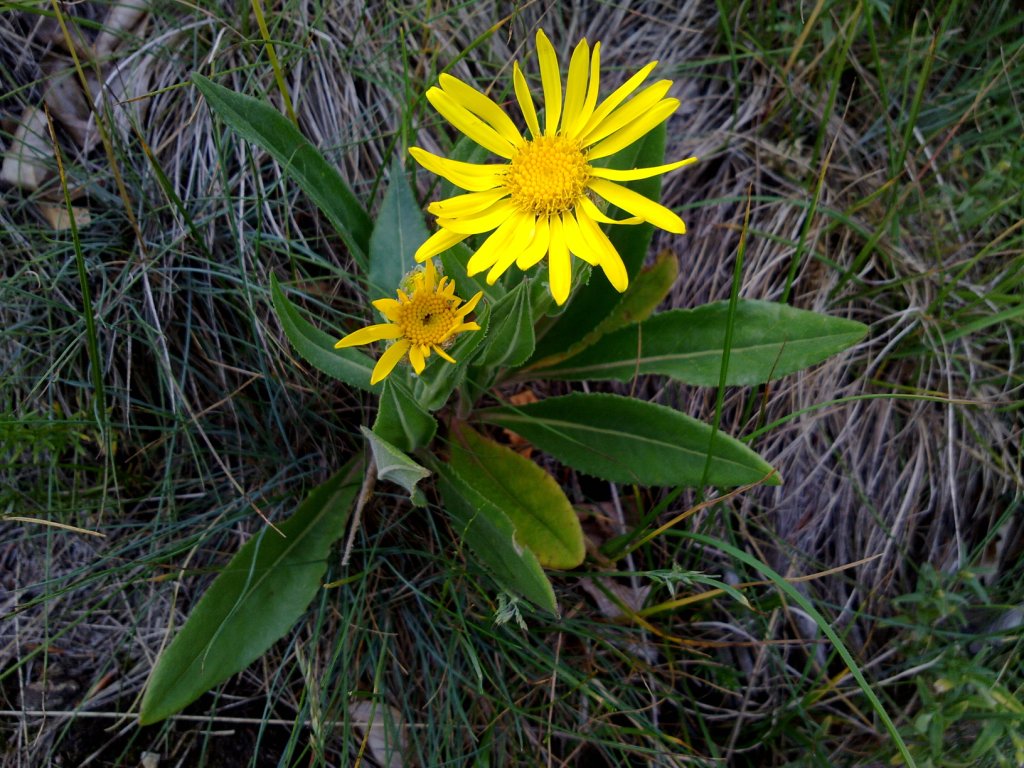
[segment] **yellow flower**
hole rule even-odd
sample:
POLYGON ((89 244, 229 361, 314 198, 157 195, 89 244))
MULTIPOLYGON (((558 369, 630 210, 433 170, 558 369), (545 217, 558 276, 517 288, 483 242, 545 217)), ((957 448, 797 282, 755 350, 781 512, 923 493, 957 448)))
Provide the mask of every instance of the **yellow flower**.
POLYGON ((366 344, 382 340, 394 340, 376 363, 371 376, 371 386, 387 377, 402 358, 407 355, 417 375, 422 372, 432 351, 451 363, 456 362, 444 349, 458 333, 481 330, 477 322, 465 322, 465 317, 474 309, 481 297, 481 291, 466 302, 454 295, 455 285, 448 277, 442 277, 438 283, 433 261, 428 259, 424 270, 415 272, 406 280, 405 289, 397 289, 398 299, 378 299, 372 303, 390 322, 367 326, 350 334, 334 344, 336 349, 366 344))
POLYGON ((536 38, 545 108, 543 132, 528 85, 516 62, 513 71, 514 90, 531 137, 527 140, 495 101, 447 73, 425 94, 436 110, 469 138, 509 162, 494 164, 471 164, 440 157, 415 147, 409 151, 422 166, 468 192, 430 205, 428 210, 437 216, 438 231, 419 248, 415 257, 421 261, 444 251, 469 236, 494 230, 466 264, 469 276, 488 269, 487 280, 490 285, 514 263, 524 271, 548 256, 550 291, 558 304, 564 303, 570 292, 571 272, 570 253, 602 269, 610 283, 621 293, 628 285, 628 274, 619 254, 601 229, 599 223, 635 224, 645 221, 673 233, 685 233, 685 224, 673 211, 615 182, 647 178, 696 162, 695 157, 655 167, 615 170, 594 166, 592 162, 621 151, 658 125, 679 107, 678 99, 664 97, 672 83, 665 79, 636 92, 658 62, 649 63, 598 105, 600 42, 591 51, 585 39, 577 45, 571 57, 564 96, 559 65, 553 46, 541 30, 536 38), (633 215, 617 222, 602 213, 591 196, 597 196, 633 215))

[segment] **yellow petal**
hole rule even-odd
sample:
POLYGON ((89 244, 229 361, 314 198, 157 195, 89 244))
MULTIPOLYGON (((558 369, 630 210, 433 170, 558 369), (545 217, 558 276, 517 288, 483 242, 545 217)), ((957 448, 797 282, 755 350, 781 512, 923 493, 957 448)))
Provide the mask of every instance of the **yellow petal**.
POLYGON ((500 107, 486 95, 478 91, 462 81, 444 72, 439 78, 440 87, 454 99, 460 105, 480 118, 504 139, 514 146, 519 146, 523 144, 524 140, 514 123, 500 107))
POLYGON ((534 139, 541 135, 536 111, 530 89, 519 67, 518 62, 514 62, 513 69, 513 79, 515 94, 526 123, 534 139))
POLYGON ((484 191, 493 189, 502 185, 508 164, 473 164, 440 157, 417 147, 410 147, 409 152, 418 163, 427 170, 446 179, 453 184, 469 191, 484 191))
POLYGON ((388 320, 394 323, 399 321, 401 304, 396 299, 384 298, 372 302, 373 306, 379 310, 388 320))
POLYGON ((436 282, 436 269, 432 259, 427 259, 422 279, 419 285, 420 289, 427 293, 434 293, 436 282))
POLYGON ((586 215, 581 213, 577 218, 580 234, 597 256, 597 260, 609 282, 618 292, 623 292, 628 285, 628 273, 620 255, 605 234, 595 222, 586 215))
POLYGON ((578 137, 582 129, 587 123, 593 114, 599 94, 600 74, 600 41, 594 45, 591 55, 589 78, 586 96, 577 116, 572 120, 562 119, 562 133, 573 138, 578 137))
POLYGON ((562 92, 560 72, 556 54, 552 45, 542 30, 538 29, 536 39, 538 59, 540 66, 545 112, 545 134, 553 135, 557 130, 562 107, 562 92))
POLYGON ((497 228, 516 212, 516 208, 509 199, 503 199, 486 209, 474 215, 457 218, 438 218, 437 223, 439 227, 466 235, 483 233, 497 228))
POLYGON ((433 202, 427 206, 427 211, 441 218, 456 218, 475 214, 485 209, 510 193, 502 187, 481 192, 472 192, 433 202))
POLYGON ((636 192, 614 182, 597 178, 591 178, 587 186, 606 200, 624 210, 642 218, 660 228, 678 234, 685 234, 685 224, 679 216, 667 208, 643 196, 636 192))
POLYGON ((426 92, 427 98, 437 111, 459 130, 481 146, 500 156, 510 159, 514 153, 516 147, 495 130, 460 104, 447 93, 439 88, 433 87, 426 92))
POLYGON ((455 233, 445 229, 440 229, 418 248, 414 255, 415 259, 420 262, 439 254, 447 250, 463 240, 469 236, 467 234, 455 233))
POLYGON ((618 220, 610 218, 600 211, 594 203, 587 197, 581 197, 576 207, 581 207, 592 220, 599 223, 610 224, 633 225, 643 223, 644 219, 636 216, 618 220))
POLYGON ((578 43, 571 56, 566 85, 565 99, 563 109, 562 120, 563 132, 577 121, 585 99, 588 81, 589 57, 589 47, 587 42, 584 38, 578 43))
POLYGON ((593 127, 597 125, 632 93, 637 89, 658 63, 654 61, 644 67, 630 78, 599 105, 587 122, 581 133, 589 132, 593 127))
POLYGON ((376 364, 372 372, 370 383, 374 385, 385 378, 391 373, 395 366, 402 358, 411 345, 407 339, 400 339, 388 348, 382 355, 376 364))
POLYGON ((550 228, 547 215, 536 219, 533 238, 527 247, 517 256, 516 265, 520 270, 526 270, 534 266, 547 254, 550 241, 550 228))
POLYGON ((536 224, 534 215, 525 213, 517 217, 515 225, 510 232, 508 237, 498 249, 497 257, 486 277, 486 282, 491 285, 506 271, 529 246, 535 235, 536 224))
POLYGON ((518 212, 514 212, 490 235, 476 252, 472 255, 467 264, 467 275, 472 276, 488 268, 499 258, 501 250, 505 248, 523 217, 529 215, 518 212))
POLYGON ((475 322, 467 322, 469 323, 464 323, 457 327, 455 329, 453 333, 458 333, 470 331, 477 331, 481 330, 481 326, 475 322))
POLYGON ((463 323, 454 327, 447 333, 442 341, 446 340, 460 333, 481 330, 481 327, 475 322, 471 322, 467 323, 463 323))
POLYGON ((432 345, 432 349, 440 356, 444 359, 451 363, 456 363, 456 360, 452 357, 445 351, 439 346, 435 344, 436 345, 432 345))
POLYGON ((422 345, 415 344, 411 344, 409 350, 409 359, 417 375, 423 372, 425 365, 425 360, 422 345))
POLYGON ((402 336, 402 330, 398 325, 388 324, 376 324, 365 327, 349 334, 334 344, 334 348, 338 349, 362 345, 381 340, 398 338, 402 336))
POLYGON ((552 295, 558 305, 562 305, 568 298, 571 286, 571 262, 569 250, 565 240, 560 217, 552 216, 550 220, 549 270, 549 286, 552 295))
POLYGON ((483 295, 483 291, 479 291, 461 307, 455 313, 457 318, 462 319, 474 309, 483 295))
POLYGON ((616 181, 628 181, 642 179, 664 174, 674 170, 697 162, 697 157, 690 157, 683 160, 659 166, 621 170, 599 167, 591 167, 590 176, 616 181))
POLYGON ((673 83, 668 80, 662 80, 646 88, 635 96, 627 103, 608 115, 585 132, 581 138, 585 145, 591 145, 642 118, 662 100, 673 83))
POLYGON ((649 110, 632 121, 588 150, 588 158, 592 160, 611 155, 617 152, 633 143, 663 121, 678 109, 679 103, 677 99, 665 99, 655 105, 649 110))
POLYGON ((599 261, 598 255, 590 245, 585 241, 580 232, 580 228, 571 212, 567 211, 561 215, 562 230, 569 251, 589 264, 596 266, 599 261))

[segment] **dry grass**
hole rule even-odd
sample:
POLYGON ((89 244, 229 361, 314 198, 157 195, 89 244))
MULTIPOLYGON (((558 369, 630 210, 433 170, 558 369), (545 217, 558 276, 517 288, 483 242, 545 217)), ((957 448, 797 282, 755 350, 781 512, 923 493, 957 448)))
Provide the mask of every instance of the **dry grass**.
MULTIPOLYGON (((1 511, 103 531, 102 539, 19 522, 0 522, 0 760, 4 768, 52 764, 135 765, 144 750, 163 755, 161 766, 310 763, 345 764, 352 732, 315 726, 318 710, 344 721, 354 699, 376 691, 408 725, 407 765, 463 764, 488 754, 492 764, 706 764, 752 765, 865 764, 882 739, 837 669, 813 622, 766 590, 751 611, 724 599, 658 617, 656 628, 696 649, 608 620, 578 578, 559 582, 567 621, 526 634, 490 624, 490 598, 429 520, 388 499, 367 519, 351 583, 325 597, 291 639, 194 712, 212 719, 140 730, 126 717, 170 628, 179 624, 215 570, 260 523, 251 507, 276 516, 361 445, 355 431, 374 405, 297 364, 267 303, 269 273, 299 282, 327 328, 361 315, 360 279, 335 236, 273 162, 215 122, 187 78, 195 70, 284 108, 253 19, 239 17, 240 4, 156 5, 91 71, 97 112, 76 133, 69 111, 54 110, 70 183, 93 219, 80 233, 98 331, 107 413, 95 414, 81 313, 83 297, 68 233, 47 228, 38 203, 60 198, 53 172, 36 190, 4 187, 0 295, 1 511)), ((842 629, 874 680, 894 679, 911 666, 911 636, 891 622, 893 596, 915 591, 922 563, 949 575, 965 567, 988 567, 980 604, 1020 602, 1021 436, 1021 167, 1020 146, 1021 20, 1001 5, 957 28, 942 18, 970 13, 955 2, 943 15, 866 22, 840 2, 811 19, 807 7, 719 9, 709 3, 388 5, 300 2, 267 9, 301 130, 333 159, 360 198, 378 201, 385 167, 413 140, 442 152, 452 138, 420 96, 443 67, 504 97, 512 58, 526 59, 538 24, 564 55, 581 36, 600 41, 609 85, 653 57, 684 105, 669 123, 669 156, 699 155, 701 164, 666 179, 662 201, 684 214, 690 234, 654 241, 678 253, 682 274, 669 302, 682 308, 727 297, 746 209, 750 214, 741 294, 851 317, 872 325, 866 341, 829 363, 761 390, 727 392, 721 427, 738 436, 798 413, 756 439, 756 449, 781 469, 786 484, 698 514, 694 525, 738 542, 788 576, 801 576, 877 555, 868 565, 800 585, 842 629)), ((39 104, 48 81, 73 73, 59 27, 45 10, 21 8, 0 16, 1 149, 7 150, 24 109, 39 104)), ((740 565, 666 535, 634 556, 636 570, 694 569, 746 581, 740 565)), ((636 394, 713 420, 716 394, 650 379, 636 394)), ((88 2, 61 9, 91 43, 108 19, 106 5, 88 2)), ((890 704, 908 723, 921 701, 911 687, 886 686, 890 704)), ((657 501, 614 489, 626 509, 657 501)), ((597 492, 572 482, 578 503, 597 492)))

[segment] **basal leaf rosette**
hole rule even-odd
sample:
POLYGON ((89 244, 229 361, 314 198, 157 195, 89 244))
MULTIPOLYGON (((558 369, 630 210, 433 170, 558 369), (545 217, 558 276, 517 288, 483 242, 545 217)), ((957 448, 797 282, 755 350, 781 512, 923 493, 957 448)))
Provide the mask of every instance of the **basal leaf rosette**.
POLYGON ((619 254, 599 224, 637 224, 645 221, 673 233, 685 234, 685 224, 675 212, 617 182, 654 177, 697 161, 694 157, 654 167, 615 170, 593 164, 626 148, 667 119, 679 106, 679 100, 666 96, 672 82, 664 79, 640 89, 657 62, 649 63, 599 104, 600 42, 591 49, 585 38, 577 45, 571 57, 564 93, 559 63, 552 44, 541 30, 536 38, 543 98, 544 129, 529 86, 517 63, 513 67, 514 92, 530 136, 526 137, 494 100, 447 73, 425 94, 435 109, 465 135, 506 162, 490 164, 467 163, 444 158, 413 146, 409 151, 422 166, 468 192, 429 205, 440 229, 415 252, 418 260, 428 259, 472 235, 492 232, 469 260, 466 271, 471 276, 487 270, 486 282, 493 284, 512 264, 525 271, 548 257, 550 293, 560 306, 568 299, 571 286, 571 254, 601 269, 613 287, 621 293, 628 286, 628 273, 619 254), (633 215, 616 221, 601 211, 598 198, 633 215))

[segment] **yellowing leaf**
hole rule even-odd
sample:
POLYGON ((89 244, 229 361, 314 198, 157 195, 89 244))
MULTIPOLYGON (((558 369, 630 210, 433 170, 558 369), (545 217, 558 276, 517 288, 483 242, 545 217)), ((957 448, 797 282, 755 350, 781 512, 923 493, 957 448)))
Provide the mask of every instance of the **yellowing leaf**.
POLYGON ((515 538, 515 529, 505 513, 480 493, 449 465, 439 464, 437 468, 439 489, 454 530, 471 551, 477 561, 488 570, 498 584, 504 588, 527 599, 535 605, 558 616, 557 602, 551 584, 532 551, 519 545, 515 538))
POLYGON ((558 483, 542 468, 508 448, 484 437, 465 424, 454 426, 451 450, 451 464, 467 483, 504 512, 515 528, 517 541, 534 553, 542 566, 561 569, 574 568, 582 562, 585 553, 582 529, 574 510, 558 483))

